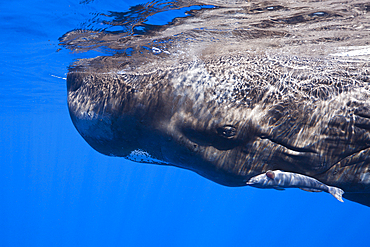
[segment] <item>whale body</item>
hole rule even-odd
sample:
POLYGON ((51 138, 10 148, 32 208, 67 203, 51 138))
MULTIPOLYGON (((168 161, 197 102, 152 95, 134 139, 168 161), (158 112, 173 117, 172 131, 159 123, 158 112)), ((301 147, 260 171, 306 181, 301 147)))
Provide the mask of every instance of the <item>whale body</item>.
POLYGON ((68 104, 72 121, 83 138, 95 149, 103 154, 126 157, 136 150, 143 150, 159 163, 171 165, 192 170, 205 177, 226 186, 244 186, 249 179, 268 170, 281 170, 303 174, 318 179, 326 184, 342 188, 346 193, 344 197, 353 192, 355 196, 370 193, 370 174, 368 170, 370 158, 370 108, 369 71, 362 72, 352 63, 304 60, 280 57, 269 59, 252 55, 227 57, 181 64, 176 67, 152 68, 136 73, 113 73, 73 71, 68 74, 68 104), (334 65, 336 70, 329 70, 334 65))
MULTIPOLYGON (((333 27, 333 23, 355 21, 363 17, 359 14, 354 18, 347 18, 357 7, 366 12, 367 7, 359 4, 356 8, 331 5, 332 11, 320 12, 310 5, 306 8, 294 6, 281 2, 284 6, 257 6, 240 1, 240 5, 222 5, 218 8, 196 11, 188 18, 177 20, 144 35, 140 33, 130 36, 106 32, 71 31, 62 38, 63 44, 73 50, 82 50, 103 45, 118 52, 113 55, 79 60, 72 65, 67 76, 68 106, 72 121, 81 136, 97 151, 107 155, 123 157, 140 162, 174 166, 194 171, 204 177, 225 186, 245 186, 250 179, 269 170, 280 170, 314 178, 327 185, 341 188, 344 192, 344 198, 370 206, 370 63, 368 57, 352 57, 349 49, 339 50, 332 45, 322 48, 323 36, 333 27), (308 9, 309 13, 302 13, 300 9, 308 9), (316 24, 317 20, 321 21, 321 29, 316 24), (304 37, 296 38, 298 33, 304 37)), ((342 33, 341 39, 329 39, 330 44, 342 45, 353 37, 365 37, 368 30, 348 29, 349 34, 342 33)), ((368 47, 358 47, 366 56, 368 47)), ((359 39, 357 45, 368 41, 359 39)))

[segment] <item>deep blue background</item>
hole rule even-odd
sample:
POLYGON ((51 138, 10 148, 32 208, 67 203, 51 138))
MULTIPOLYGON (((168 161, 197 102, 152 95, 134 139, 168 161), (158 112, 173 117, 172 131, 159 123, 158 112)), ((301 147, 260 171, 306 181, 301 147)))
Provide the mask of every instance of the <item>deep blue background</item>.
POLYGON ((134 1, 93 1, 87 4, 76 1, 60 1, 54 4, 46 1, 24 1, 0 1, 0 186, 0 246, 268 246, 364 246, 368 243, 370 214, 369 208, 346 200, 342 204, 326 193, 309 193, 293 189, 282 192, 273 190, 262 190, 250 188, 229 188, 218 185, 189 171, 176 168, 139 164, 122 159, 103 156, 86 144, 76 131, 70 120, 66 104, 66 92, 65 79, 68 65, 75 59, 95 55, 94 53, 84 54, 70 54, 65 48, 58 52, 58 38, 68 31, 78 28, 95 14, 110 11, 127 11, 130 6, 135 5, 134 1))

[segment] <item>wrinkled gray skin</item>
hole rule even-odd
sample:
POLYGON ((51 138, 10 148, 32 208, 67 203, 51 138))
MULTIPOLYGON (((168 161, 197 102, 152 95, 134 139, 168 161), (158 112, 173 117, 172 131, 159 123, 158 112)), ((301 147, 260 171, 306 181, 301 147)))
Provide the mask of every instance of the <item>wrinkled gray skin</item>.
POLYGON ((120 58, 98 58, 90 61, 89 67, 72 69, 67 76, 68 92, 68 104, 72 121, 83 138, 96 150, 107 155, 126 157, 134 150, 142 150, 148 153, 161 164, 167 164, 191 170, 217 183, 228 186, 245 186, 249 179, 268 170, 280 170, 303 174, 314 178, 328 185, 343 188, 345 198, 370 206, 370 126, 370 76, 369 65, 363 62, 342 62, 334 60, 323 61, 311 58, 257 56, 248 54, 202 58, 193 62, 166 64, 151 63, 136 69, 119 71, 108 67, 120 58))

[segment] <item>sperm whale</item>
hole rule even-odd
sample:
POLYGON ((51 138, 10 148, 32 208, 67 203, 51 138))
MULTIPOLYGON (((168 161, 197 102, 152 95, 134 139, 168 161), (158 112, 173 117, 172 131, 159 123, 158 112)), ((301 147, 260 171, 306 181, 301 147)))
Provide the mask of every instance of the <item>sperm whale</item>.
MULTIPOLYGON (((357 23, 368 23, 367 7, 362 4, 343 5, 331 0, 327 11, 318 6, 304 2, 285 3, 276 7, 266 6, 264 2, 254 3, 247 1, 230 4, 219 0, 220 7, 203 9, 156 29, 147 30, 148 25, 144 23, 138 34, 140 23, 131 23, 126 19, 120 22, 128 33, 79 30, 71 31, 61 38, 62 44, 73 51, 84 51, 101 47, 116 54, 78 60, 71 65, 67 76, 68 108, 73 123, 80 135, 97 151, 107 155, 122 157, 139 162, 175 166, 193 171, 206 178, 226 186, 245 186, 250 179, 269 170, 287 171, 303 175, 327 185, 334 186, 344 191, 343 198, 370 206, 370 61, 368 40, 370 29, 357 23), (345 27, 337 38, 338 23, 345 27), (137 154, 145 154, 145 157, 133 157, 137 154)), ((136 13, 144 20, 155 11, 143 11, 136 13)), ((302 189, 314 190, 310 184, 307 188, 299 184, 302 189)), ((330 190, 319 187, 321 191, 330 190)))

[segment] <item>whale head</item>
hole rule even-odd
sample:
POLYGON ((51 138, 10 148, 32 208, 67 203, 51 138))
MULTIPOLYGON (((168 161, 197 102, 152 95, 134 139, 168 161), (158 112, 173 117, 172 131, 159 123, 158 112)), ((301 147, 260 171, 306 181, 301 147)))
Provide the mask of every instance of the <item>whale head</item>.
MULTIPOLYGON (((369 102, 370 92, 366 78, 358 70, 348 73, 349 63, 287 57, 266 57, 246 54, 242 55, 206 58, 183 62, 153 62, 134 68, 119 70, 110 68, 106 64, 125 63, 117 58, 96 58, 88 68, 71 70, 67 78, 69 111, 73 122, 79 132, 92 147, 103 154, 130 158, 133 152, 140 150, 152 158, 141 161, 176 166, 192 170, 218 183, 230 186, 242 186, 252 177, 265 171, 278 169, 295 172, 318 178, 328 184, 340 183, 341 188, 354 189, 355 181, 340 180, 351 172, 368 166, 355 167, 360 163, 368 165, 367 156, 370 140, 369 102), (335 65, 336 71, 328 70, 335 65)), ((370 180, 362 177, 365 191, 370 180)))
POLYGON ((346 197, 370 206, 370 101, 370 75, 368 53, 368 30, 353 23, 366 23, 366 15, 358 15, 360 5, 355 8, 331 5, 330 11, 324 13, 321 6, 309 5, 305 2, 282 6, 270 6, 266 2, 256 3, 243 1, 229 2, 217 1, 217 6, 198 7, 183 18, 176 18, 164 26, 147 24, 148 17, 156 13, 188 6, 196 2, 181 1, 168 5, 162 3, 132 8, 129 12, 105 16, 114 19, 100 23, 123 27, 122 31, 74 30, 61 37, 61 44, 73 51, 106 51, 111 55, 79 60, 73 63, 67 76, 68 106, 72 121, 81 136, 96 150, 104 154, 122 157, 139 162, 171 165, 191 170, 217 183, 229 186, 244 186, 252 177, 270 170, 280 170, 302 174, 319 180, 326 184, 344 189, 346 197), (347 27, 338 38, 334 34, 328 36, 327 31, 337 27, 339 22, 347 27), (141 11, 147 7, 151 11, 141 11))

